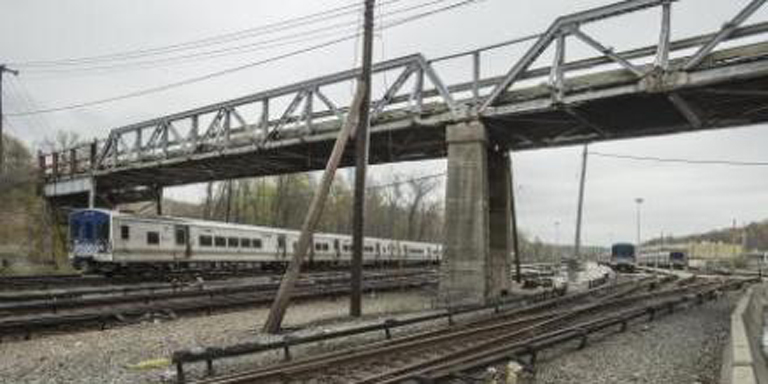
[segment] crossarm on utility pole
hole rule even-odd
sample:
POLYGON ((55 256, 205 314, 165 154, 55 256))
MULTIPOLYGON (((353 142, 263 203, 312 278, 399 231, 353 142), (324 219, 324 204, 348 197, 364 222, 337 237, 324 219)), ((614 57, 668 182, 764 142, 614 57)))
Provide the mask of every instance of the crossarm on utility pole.
POLYGON ((264 333, 276 333, 280 331, 282 322, 291 297, 292 291, 299 276, 302 264, 310 245, 312 235, 318 222, 337 169, 339 165, 353 127, 358 126, 360 106, 367 91, 364 82, 358 82, 357 89, 349 113, 342 126, 328 161, 319 186, 313 197, 306 217, 303 223, 301 233, 295 251, 284 276, 263 328, 264 333))

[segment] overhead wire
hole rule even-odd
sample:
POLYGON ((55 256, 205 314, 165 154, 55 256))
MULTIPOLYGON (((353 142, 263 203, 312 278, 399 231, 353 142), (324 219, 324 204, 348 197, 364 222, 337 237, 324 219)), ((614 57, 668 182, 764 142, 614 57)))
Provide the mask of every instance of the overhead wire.
MULTIPOLYGON (((211 45, 221 44, 261 35, 273 33, 284 30, 316 23, 351 14, 357 14, 361 8, 359 1, 349 5, 264 25, 239 31, 204 38, 181 43, 172 44, 158 47, 130 50, 114 53, 82 57, 61 59, 13 62, 9 63, 19 67, 70 65, 103 61, 113 61, 168 53, 186 49, 194 49, 211 45), (339 15, 334 15, 334 13, 345 11, 339 15)), ((394 3, 402 0, 390 0, 386 3, 394 3)))
MULTIPOLYGON (((38 114, 52 113, 104 104, 127 99, 134 98, 200 82, 288 58, 315 51, 357 38, 358 33, 353 34, 345 36, 315 45, 303 48, 260 60, 206 74, 158 86, 148 88, 106 98, 60 106, 29 111, 10 113, 7 116, 27 116, 38 114)), ((395 20, 382 27, 382 30, 391 28, 448 11, 479 2, 484 0, 462 0, 455 3, 395 20)))
MULTIPOLYGON (((35 99, 31 96, 31 92, 19 78, 17 76, 10 78, 13 80, 7 83, 14 93, 14 100, 21 104, 25 110, 35 109, 39 109, 40 106, 35 99)), ((36 128, 41 128, 45 131, 49 131, 53 129, 45 115, 36 115, 31 116, 31 120, 35 120, 37 124, 31 125, 34 129, 36 125, 40 125, 36 128)))
POLYGON ((698 165, 716 165, 739 166, 768 166, 768 162, 754 161, 719 160, 714 160, 675 158, 669 158, 621 154, 590 151, 587 154, 600 157, 619 159, 642 161, 648 161, 664 163, 676 163, 698 165))
MULTIPOLYGON (((19 106, 24 109, 33 108, 21 95, 19 91, 15 90, 11 94, 11 82, 5 82, 9 86, 4 87, 2 91, 2 95, 3 101, 8 101, 8 107, 13 106, 13 108, 19 106)), ((39 116, 32 116, 23 124, 33 129, 40 129, 45 127, 38 126, 39 122, 39 116)), ((8 114, 4 114, 2 118, 7 121, 8 114)))
MULTIPOLYGON (((272 38, 246 44, 199 52, 187 53, 180 55, 136 62, 129 62, 105 65, 57 69, 36 69, 26 70, 27 73, 53 75, 72 74, 91 75, 95 72, 112 72, 116 70, 130 70, 154 68, 181 62, 208 60, 235 55, 267 50, 298 44, 353 31, 359 28, 356 22, 341 22, 309 30, 304 30, 287 35, 272 38)), ((446 2, 450 0, 433 0, 428 2, 393 10, 379 16, 382 18, 389 17, 446 2)))

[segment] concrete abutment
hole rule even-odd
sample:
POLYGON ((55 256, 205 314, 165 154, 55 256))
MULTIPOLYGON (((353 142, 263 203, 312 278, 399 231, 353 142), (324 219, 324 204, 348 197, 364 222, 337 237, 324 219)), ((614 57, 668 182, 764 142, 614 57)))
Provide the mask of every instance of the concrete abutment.
POLYGON ((445 244, 441 266, 440 299, 442 305, 454 306, 487 302, 497 298, 510 288, 511 282, 510 265, 512 238, 511 166, 508 151, 495 145, 489 139, 486 129, 482 123, 475 121, 446 127, 448 170, 445 205, 445 244))

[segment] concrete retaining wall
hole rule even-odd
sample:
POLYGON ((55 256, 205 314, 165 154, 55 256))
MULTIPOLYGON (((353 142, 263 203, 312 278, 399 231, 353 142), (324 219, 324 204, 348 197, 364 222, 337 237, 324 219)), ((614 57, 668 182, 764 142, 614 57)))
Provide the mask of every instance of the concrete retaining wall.
POLYGON ((730 340, 724 352, 723 365, 721 380, 721 384, 768 384, 768 369, 765 358, 762 352, 762 339, 764 323, 764 311, 766 302, 767 288, 765 284, 760 284, 748 289, 739 301, 731 317, 731 325, 730 340))

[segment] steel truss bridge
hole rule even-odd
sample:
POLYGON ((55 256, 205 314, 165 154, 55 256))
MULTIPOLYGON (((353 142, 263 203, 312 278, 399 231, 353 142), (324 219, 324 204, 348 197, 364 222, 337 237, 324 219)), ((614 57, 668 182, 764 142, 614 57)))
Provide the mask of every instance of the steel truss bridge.
MULTIPOLYGON (((438 158, 446 156, 445 127, 477 119, 486 126, 493 144, 513 151, 756 124, 768 119, 768 22, 746 23, 767 0, 753 0, 735 15, 724 15, 722 28, 707 34, 671 41, 673 7, 684 0, 629 0, 557 18, 522 54, 512 60, 493 58, 495 52, 521 43, 517 40, 430 60, 419 53, 375 64, 373 76, 395 79, 373 98, 370 162, 381 163, 438 158), (631 28, 659 37, 656 45, 624 50, 612 49, 584 28, 589 24, 656 9, 661 21, 631 28), (439 68, 444 64, 460 63, 468 80, 448 84, 439 68), (569 61, 566 52, 574 40, 595 52, 593 56, 569 61), (510 69, 503 76, 484 76, 481 70, 491 60, 510 69), (551 65, 533 66, 546 52, 553 52, 551 65)), ((359 68, 305 81, 111 130, 106 139, 38 157, 46 196, 70 204, 83 204, 92 188, 110 204, 145 199, 157 188, 191 183, 323 169, 350 103, 349 87, 360 75, 359 68)), ((342 165, 353 165, 353 151, 347 151, 342 165)))

